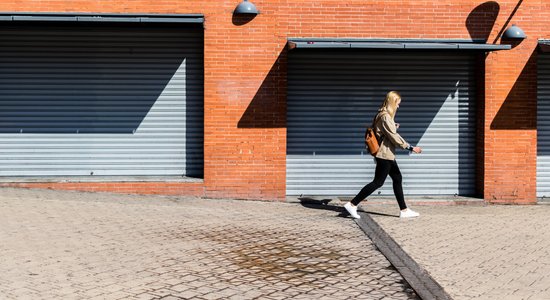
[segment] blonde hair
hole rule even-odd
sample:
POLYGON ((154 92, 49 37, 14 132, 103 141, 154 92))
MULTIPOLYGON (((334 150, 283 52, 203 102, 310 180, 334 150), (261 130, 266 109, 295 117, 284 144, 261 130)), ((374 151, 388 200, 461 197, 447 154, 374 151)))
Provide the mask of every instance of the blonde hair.
POLYGON ((379 110, 380 112, 385 111, 389 113, 392 118, 392 120, 395 116, 397 108, 397 101, 401 99, 401 98, 400 94, 396 91, 391 91, 389 92, 388 92, 382 105, 380 109, 379 110))

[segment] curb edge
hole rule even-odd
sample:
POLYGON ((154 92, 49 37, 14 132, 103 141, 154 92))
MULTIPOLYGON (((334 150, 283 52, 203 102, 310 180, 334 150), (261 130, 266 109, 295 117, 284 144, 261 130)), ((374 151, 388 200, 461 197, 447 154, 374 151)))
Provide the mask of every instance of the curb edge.
POLYGON ((428 272, 409 256, 395 240, 384 231, 380 225, 371 217, 367 213, 359 212, 362 218, 355 221, 359 226, 373 242, 375 245, 397 270, 410 285, 421 299, 426 300, 436 299, 439 300, 452 300, 452 297, 430 276, 428 272))

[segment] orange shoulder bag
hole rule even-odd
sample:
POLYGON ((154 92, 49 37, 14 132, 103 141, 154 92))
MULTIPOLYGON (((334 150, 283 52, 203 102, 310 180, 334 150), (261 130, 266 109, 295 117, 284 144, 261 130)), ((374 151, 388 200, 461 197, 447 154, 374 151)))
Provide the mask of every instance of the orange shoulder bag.
POLYGON ((377 114, 374 118, 373 122, 371 127, 367 127, 365 134, 365 146, 368 151, 372 156, 376 156, 379 150, 381 139, 379 140, 376 135, 374 128, 375 128, 375 123, 379 114, 377 114))

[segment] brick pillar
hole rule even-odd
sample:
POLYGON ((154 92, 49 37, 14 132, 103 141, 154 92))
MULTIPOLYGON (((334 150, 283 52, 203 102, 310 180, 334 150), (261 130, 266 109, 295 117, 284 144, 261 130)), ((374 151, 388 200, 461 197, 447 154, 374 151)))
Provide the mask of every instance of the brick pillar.
POLYGON ((275 1, 256 3, 262 13, 255 17, 233 15, 232 11, 238 2, 222 1, 224 8, 206 15, 205 32, 205 128, 204 169, 205 196, 217 198, 227 197, 243 199, 284 200, 286 196, 285 178, 286 170, 286 37, 280 33, 277 11, 279 7, 275 1))
POLYGON ((522 41, 509 51, 500 51, 489 54, 486 60, 485 110, 484 143, 484 199, 490 203, 513 204, 527 204, 536 203, 536 174, 537 140, 536 122, 537 112, 537 90, 536 81, 537 71, 536 52, 537 42, 535 38, 522 41))

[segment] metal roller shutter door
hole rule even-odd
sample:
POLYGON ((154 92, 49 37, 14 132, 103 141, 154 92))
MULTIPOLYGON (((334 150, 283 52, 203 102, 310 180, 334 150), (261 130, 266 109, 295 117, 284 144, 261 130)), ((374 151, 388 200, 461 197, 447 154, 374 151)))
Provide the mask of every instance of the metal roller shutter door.
MULTIPOLYGON (((473 53, 412 51, 295 50, 289 55, 287 121, 287 195, 354 195, 374 177, 374 161, 364 150, 363 137, 366 123, 370 124, 386 93, 391 90, 401 91, 403 100, 395 121, 401 124, 400 134, 410 143, 424 148, 424 154, 409 156, 406 151, 398 151, 397 160, 404 177, 404 190, 407 195, 475 195, 475 66, 476 57, 473 53)), ((393 194, 390 177, 379 191, 382 195, 393 194)))
POLYGON ((537 122, 537 197, 550 197, 550 54, 540 54, 538 60, 538 99, 537 122))
POLYGON ((184 176, 201 177, 203 173, 203 31, 201 26, 192 25, 96 24, 22 24, 3 25, 0 29, 0 132, 0 176, 83 176, 87 175, 140 176, 184 176))

